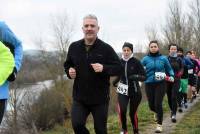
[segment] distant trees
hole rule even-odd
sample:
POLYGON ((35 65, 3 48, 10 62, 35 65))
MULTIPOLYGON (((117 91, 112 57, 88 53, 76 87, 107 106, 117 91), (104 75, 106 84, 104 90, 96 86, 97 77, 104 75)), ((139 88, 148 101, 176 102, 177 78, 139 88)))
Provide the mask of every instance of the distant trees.
POLYGON ((49 129, 47 128, 52 127, 57 123, 63 123, 64 119, 66 119, 69 113, 69 110, 71 106, 72 100, 71 101, 72 97, 71 98, 72 92, 72 82, 71 80, 67 80, 63 77, 65 73, 64 70, 63 65, 67 55, 67 51, 70 43, 70 40, 74 32, 74 22, 69 17, 67 14, 62 14, 60 15, 52 16, 50 20, 50 31, 49 36, 46 40, 41 37, 36 37, 35 40, 35 45, 39 46, 42 50, 43 52, 41 57, 42 61, 42 63, 45 67, 45 68, 48 73, 47 75, 51 76, 53 81, 53 86, 50 91, 44 92, 41 95, 38 99, 36 104, 40 104, 41 104, 39 108, 37 105, 35 105, 38 110, 38 116, 36 126, 41 129, 44 130, 49 129), (53 49, 56 53, 55 54, 56 59, 52 62, 47 62, 51 59, 49 54, 48 56, 46 52, 48 49, 48 47, 53 48, 53 49), (53 112, 51 112, 55 110, 57 111, 53 112), (43 104, 45 104, 45 108, 44 106, 43 104), (54 103, 51 102, 54 101, 54 103), (39 110, 42 109, 44 110, 39 110))
POLYGON ((199 48, 200 44, 200 0, 193 0, 193 2, 189 5, 191 10, 190 14, 188 15, 190 15, 190 19, 193 20, 193 36, 192 40, 193 44, 192 44, 193 46, 192 47, 199 55, 200 57, 200 46, 199 48))
POLYGON ((200 0, 194 0, 191 4, 187 3, 185 10, 183 10, 183 7, 182 2, 184 1, 178 0, 170 0, 168 4, 168 11, 166 15, 165 22, 165 24, 162 24, 161 28, 157 29, 153 23, 153 25, 149 25, 146 29, 146 33, 149 40, 153 40, 155 39, 159 41, 161 45, 161 52, 165 54, 167 53, 166 49, 169 44, 171 43, 175 43, 186 50, 195 50, 199 54, 200 50, 199 46, 200 38, 200 0))
MULTIPOLYGON (((69 110, 71 106, 72 101, 71 93, 72 95, 72 80, 67 80, 63 77, 65 73, 64 71, 63 64, 65 60, 67 54, 67 50, 69 46, 71 37, 74 31, 74 24, 67 14, 63 14, 59 15, 51 16, 50 25, 51 33, 48 33, 48 38, 44 38, 38 34, 34 39, 34 43, 41 49, 37 56, 38 57, 25 57, 22 69, 18 75, 18 79, 12 84, 12 88, 10 96, 10 102, 9 104, 11 108, 9 112, 7 112, 7 117, 5 118, 4 125, 5 127, 1 129, 1 134, 38 134, 40 131, 47 130, 53 127, 57 124, 61 124, 66 126, 70 126, 69 121, 65 120, 69 118, 69 110), (37 89, 32 89, 25 84, 34 84, 38 81, 52 79, 52 87, 39 87, 44 88, 36 93, 37 89), (49 46, 53 47, 54 51, 52 52, 48 52, 46 51, 49 46)), ((66 130, 64 133, 71 133, 66 130)))

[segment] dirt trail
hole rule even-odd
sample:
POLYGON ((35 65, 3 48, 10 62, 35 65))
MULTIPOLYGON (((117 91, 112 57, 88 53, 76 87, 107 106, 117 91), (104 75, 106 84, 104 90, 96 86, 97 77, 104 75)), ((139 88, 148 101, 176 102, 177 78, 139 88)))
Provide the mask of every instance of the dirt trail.
MULTIPOLYGON (((170 115, 169 113, 164 115, 163 126, 163 132, 160 134, 171 134, 169 133, 173 132, 174 128, 175 128, 176 124, 178 124, 182 118, 183 118, 185 114, 189 112, 192 106, 196 104, 196 103, 200 101, 200 97, 198 97, 192 102, 194 103, 188 103, 188 107, 187 109, 183 109, 183 112, 181 113, 177 112, 177 113, 176 117, 177 121, 176 123, 172 123, 171 120, 170 115)), ((150 125, 149 125, 147 129, 146 128, 145 132, 140 133, 142 134, 155 134, 154 130, 155 131, 156 124, 152 124, 150 125)))

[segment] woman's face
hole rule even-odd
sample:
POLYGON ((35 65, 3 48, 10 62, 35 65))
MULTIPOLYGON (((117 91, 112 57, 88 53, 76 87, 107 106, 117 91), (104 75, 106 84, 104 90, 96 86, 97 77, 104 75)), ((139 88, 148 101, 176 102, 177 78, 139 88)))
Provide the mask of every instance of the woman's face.
POLYGON ((193 53, 192 52, 191 57, 192 59, 196 59, 196 55, 193 53))
POLYGON ((156 43, 152 43, 149 45, 149 49, 151 53, 155 53, 158 52, 159 48, 158 49, 158 44, 156 43))
POLYGON ((169 50, 169 52, 170 54, 177 53, 177 46, 171 46, 169 50))
POLYGON ((122 53, 125 59, 127 59, 131 56, 132 52, 130 48, 129 47, 125 47, 121 50, 123 50, 123 53, 122 53))

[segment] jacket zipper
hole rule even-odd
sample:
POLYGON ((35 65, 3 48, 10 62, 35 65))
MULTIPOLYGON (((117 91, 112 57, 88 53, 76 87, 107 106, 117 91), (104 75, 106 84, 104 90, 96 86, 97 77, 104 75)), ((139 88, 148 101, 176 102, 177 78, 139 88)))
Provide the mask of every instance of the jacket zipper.
POLYGON ((154 57, 153 56, 154 62, 154 79, 155 81, 155 77, 156 67, 156 61, 154 57))
MULTIPOLYGON (((85 50, 86 52, 86 61, 88 65, 89 52, 85 50)), ((89 68, 87 71, 87 80, 85 81, 89 81, 89 68)), ((89 84, 86 84, 86 88, 87 90, 89 86, 87 85, 89 84)))
POLYGON ((126 61, 125 66, 125 73, 126 83, 128 86, 128 82, 127 73, 127 62, 129 61, 126 61))

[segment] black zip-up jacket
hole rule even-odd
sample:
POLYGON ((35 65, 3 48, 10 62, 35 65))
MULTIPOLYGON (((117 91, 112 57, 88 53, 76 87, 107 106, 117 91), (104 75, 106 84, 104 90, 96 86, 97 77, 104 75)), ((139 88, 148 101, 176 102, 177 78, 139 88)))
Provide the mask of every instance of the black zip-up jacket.
POLYGON ((113 81, 113 83, 114 87, 119 80, 120 80, 121 83, 128 85, 128 96, 132 96, 135 92, 141 91, 140 90, 139 82, 137 81, 145 81, 146 77, 146 74, 143 66, 139 60, 133 57, 132 57, 127 61, 126 61, 122 59, 121 58, 121 63, 123 67, 123 71, 121 71, 121 75, 119 76, 113 81))
POLYGON ((101 104, 105 103, 109 101, 109 86, 110 76, 112 76, 120 74, 121 66, 119 58, 111 46, 101 40, 97 38, 93 45, 91 47, 87 52, 86 50, 84 40, 84 39, 74 42, 70 45, 68 52, 67 58, 64 64, 65 72, 66 72, 68 77, 70 78, 68 70, 71 67, 75 68, 76 72, 76 77, 74 81, 73 90, 73 99, 80 102, 87 104, 101 104), (99 63, 103 65, 103 72, 96 73, 92 67, 91 64, 94 63, 99 63))

